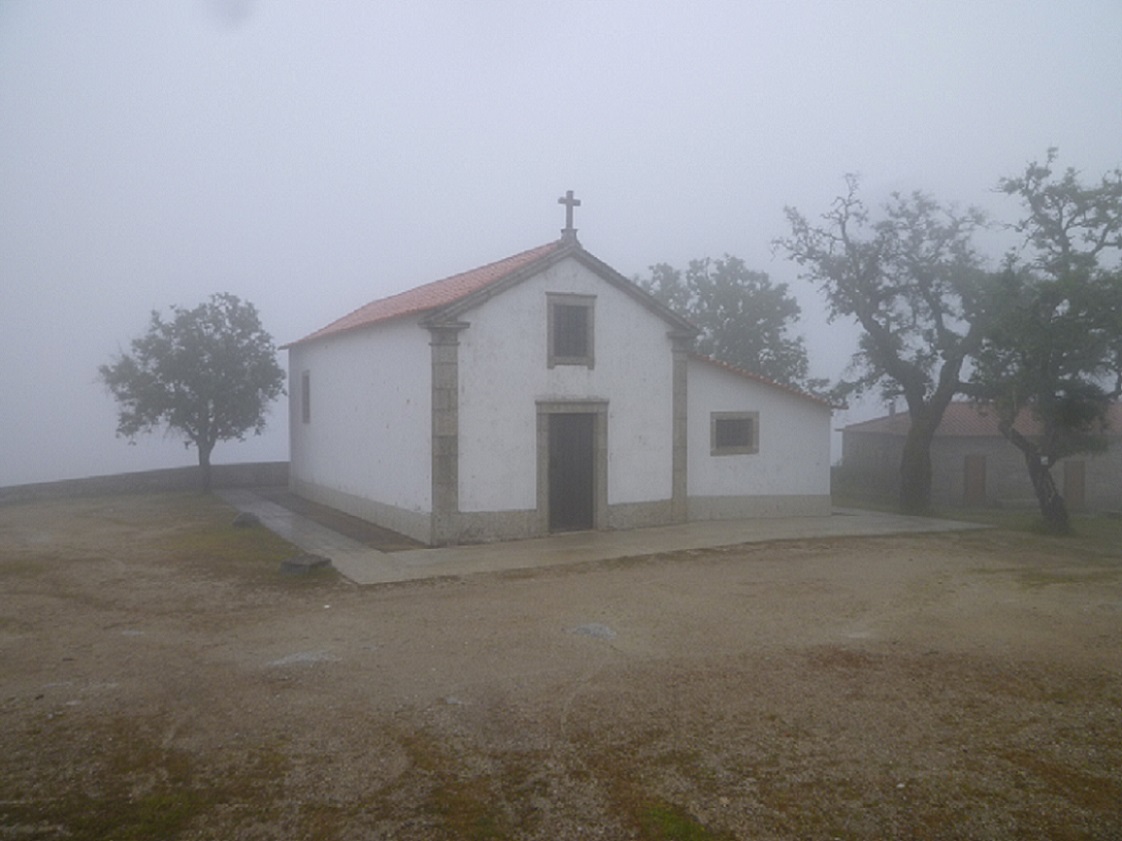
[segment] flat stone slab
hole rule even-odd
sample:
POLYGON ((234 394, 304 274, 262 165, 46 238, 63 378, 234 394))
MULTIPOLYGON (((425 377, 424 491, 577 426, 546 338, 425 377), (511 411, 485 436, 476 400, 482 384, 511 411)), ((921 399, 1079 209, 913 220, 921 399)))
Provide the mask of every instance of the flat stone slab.
POLYGON ((836 508, 832 516, 764 518, 748 520, 704 521, 623 531, 575 532, 519 541, 381 553, 268 501, 246 489, 219 490, 217 494, 234 507, 258 514, 263 525, 312 555, 331 558, 332 567, 357 585, 372 585, 437 578, 520 571, 646 555, 791 539, 815 539, 948 532, 987 528, 977 524, 853 509, 836 508))

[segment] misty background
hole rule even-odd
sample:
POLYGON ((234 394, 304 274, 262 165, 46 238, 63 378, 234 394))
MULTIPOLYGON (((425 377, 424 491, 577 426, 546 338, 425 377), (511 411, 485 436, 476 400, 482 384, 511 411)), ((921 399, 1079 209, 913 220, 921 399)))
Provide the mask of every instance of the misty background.
MULTIPOLYGON (((1122 162, 1122 4, 1116 0, 927 0, 739 0, 735 2, 428 0, 401 3, 222 0, 0 0, 0 486, 196 463, 196 452, 157 434, 131 445, 115 437, 116 404, 97 379, 97 369, 146 330, 150 310, 197 303, 224 290, 253 302, 278 345, 295 340, 369 301, 555 240, 565 219, 556 197, 571 188, 582 201, 575 222, 584 246, 630 278, 661 261, 683 268, 690 259, 731 253, 785 283, 801 304, 813 376, 838 378, 855 348, 855 328, 826 323, 818 292, 797 280, 797 268, 771 254, 770 240, 786 232, 785 204, 817 217, 844 188, 844 173, 860 173, 869 204, 914 188, 1012 220, 1018 209, 993 186, 1058 145, 1061 165, 1077 167, 1090 181, 1122 162)), ((264 437, 217 445, 214 463, 287 459, 287 408, 280 401, 264 437)), ((835 427, 882 412, 874 399, 835 416, 835 427)), ((996 259, 1010 238, 996 232, 987 244, 996 259)))

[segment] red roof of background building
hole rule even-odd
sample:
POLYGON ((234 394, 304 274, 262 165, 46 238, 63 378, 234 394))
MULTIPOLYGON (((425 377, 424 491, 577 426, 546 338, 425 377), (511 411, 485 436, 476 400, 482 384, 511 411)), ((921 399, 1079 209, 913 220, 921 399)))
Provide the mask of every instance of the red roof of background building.
MULTIPOLYGON (((1000 437, 996 413, 982 405, 967 401, 955 401, 948 405, 936 433, 939 437, 1000 437)), ((906 436, 910 427, 910 413, 903 412, 845 426, 842 432, 870 433, 906 436)), ((1039 423, 1028 413, 1022 413, 1014 427, 1025 436, 1039 435, 1040 431, 1039 423)), ((1122 434, 1122 404, 1113 404, 1108 414, 1108 434, 1115 435, 1122 434)))
POLYGON ((395 295, 373 301, 324 327, 284 347, 291 346, 406 316, 424 313, 454 303, 555 252, 565 241, 558 240, 486 265, 417 287, 395 295))

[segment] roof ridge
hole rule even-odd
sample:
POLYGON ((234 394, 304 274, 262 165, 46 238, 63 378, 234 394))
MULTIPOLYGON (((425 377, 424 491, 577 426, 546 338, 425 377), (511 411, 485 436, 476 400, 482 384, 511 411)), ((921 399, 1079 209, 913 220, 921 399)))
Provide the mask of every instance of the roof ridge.
POLYGON ((427 312, 454 303, 555 252, 565 244, 565 239, 558 239, 458 273, 373 300, 303 337, 282 346, 282 350, 309 341, 346 332, 404 316, 427 312))
POLYGON ((795 396, 807 399, 832 409, 835 407, 828 400, 793 386, 778 382, 763 375, 696 351, 690 351, 690 357, 719 367, 739 376, 785 391, 795 396))
POLYGON ((376 303, 430 287, 490 269, 505 263, 521 260, 536 252, 548 253, 562 244, 563 240, 557 239, 545 244, 533 247, 509 256, 492 261, 488 263, 429 282, 377 300, 371 303, 376 303))

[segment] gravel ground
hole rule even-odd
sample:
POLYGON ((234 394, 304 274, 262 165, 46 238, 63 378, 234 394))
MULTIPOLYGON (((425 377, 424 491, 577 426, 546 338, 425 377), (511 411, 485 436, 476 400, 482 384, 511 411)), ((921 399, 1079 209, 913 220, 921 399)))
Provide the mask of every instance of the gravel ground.
POLYGON ((232 512, 213 498, 189 494, 61 500, 0 507, 0 839, 189 838, 448 839, 1122 838, 1122 559, 1068 542, 1000 531, 894 538, 783 542, 551 569, 357 589, 333 573, 284 577, 278 564, 294 550, 262 529, 232 529, 232 512))

